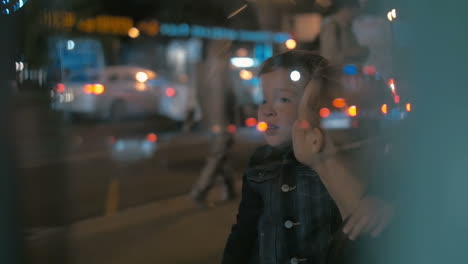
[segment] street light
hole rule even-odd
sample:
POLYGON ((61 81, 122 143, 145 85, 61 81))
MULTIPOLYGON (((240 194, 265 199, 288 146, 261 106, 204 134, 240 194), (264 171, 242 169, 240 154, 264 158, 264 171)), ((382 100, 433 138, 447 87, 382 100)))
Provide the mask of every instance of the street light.
POLYGON ((392 21, 396 19, 397 17, 396 9, 393 9, 387 13, 387 17, 389 21, 392 21))
POLYGON ((138 29, 134 27, 133 27, 129 29, 128 34, 129 37, 134 39, 138 37, 139 37, 140 33, 139 29, 138 29))
POLYGON ((296 41, 293 39, 288 39, 285 43, 286 48, 290 50, 295 49, 297 45, 296 41))

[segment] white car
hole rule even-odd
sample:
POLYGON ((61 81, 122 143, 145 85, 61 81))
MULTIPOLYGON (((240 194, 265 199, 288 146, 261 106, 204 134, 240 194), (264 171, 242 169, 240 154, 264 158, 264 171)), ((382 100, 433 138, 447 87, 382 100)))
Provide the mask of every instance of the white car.
POLYGON ((129 116, 158 113, 159 108, 158 103, 163 95, 162 91, 168 87, 168 82, 158 76, 156 72, 143 68, 128 66, 114 66, 105 68, 99 72, 81 72, 72 74, 62 83, 58 83, 51 92, 53 109, 59 111, 72 115, 82 115, 100 119, 111 120, 119 120, 129 116))

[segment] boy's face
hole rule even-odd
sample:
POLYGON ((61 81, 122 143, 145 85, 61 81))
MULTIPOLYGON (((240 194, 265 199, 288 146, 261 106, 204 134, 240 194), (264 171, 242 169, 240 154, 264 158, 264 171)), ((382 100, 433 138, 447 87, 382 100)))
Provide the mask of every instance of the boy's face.
POLYGON ((301 96, 300 89, 299 89, 293 85, 290 79, 290 70, 284 69, 280 69, 267 73, 261 75, 261 80, 263 96, 263 101, 258 110, 258 120, 268 123, 268 129, 264 132, 264 136, 268 144, 272 146, 279 146, 292 141, 292 127, 298 115, 298 107, 301 96))

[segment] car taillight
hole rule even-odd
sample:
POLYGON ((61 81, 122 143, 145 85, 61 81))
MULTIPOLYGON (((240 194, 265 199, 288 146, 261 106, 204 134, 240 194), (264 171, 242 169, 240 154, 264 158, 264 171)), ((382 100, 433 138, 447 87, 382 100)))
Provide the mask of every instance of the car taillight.
POLYGON ((326 118, 330 116, 330 110, 328 108, 324 107, 325 108, 321 108, 319 112, 321 118, 326 118))
POLYGON ((105 87, 101 84, 86 84, 83 89, 86 94, 92 94, 99 95, 104 93, 105 89, 105 87))
POLYGON ((245 121, 245 125, 248 127, 255 127, 257 124, 257 119, 252 117, 248 118, 245 121))
POLYGON ((387 104, 383 104, 381 107, 381 111, 385 116, 388 112, 388 108, 387 104))
POLYGON ((337 108, 344 108, 346 105, 346 100, 342 98, 337 98, 333 100, 333 106, 337 108))
POLYGON ((412 111, 412 107, 411 103, 407 103, 406 106, 406 110, 407 112, 411 112, 412 111))
POLYGON ((357 116, 358 112, 356 111, 358 111, 356 106, 354 105, 350 106, 347 110, 347 114, 351 117, 353 117, 357 116))
POLYGON ((65 92, 66 87, 63 83, 59 83, 56 85, 56 89, 55 89, 58 93, 62 93, 65 92))

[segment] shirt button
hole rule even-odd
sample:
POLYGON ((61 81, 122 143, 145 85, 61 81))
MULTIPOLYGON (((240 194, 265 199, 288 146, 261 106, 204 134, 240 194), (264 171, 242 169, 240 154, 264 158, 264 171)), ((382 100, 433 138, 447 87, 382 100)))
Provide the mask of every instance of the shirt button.
POLYGON ((301 262, 308 260, 306 259, 300 259, 293 257, 295 258, 291 258, 290 261, 291 264, 297 264, 301 262))
POLYGON ((290 185, 284 184, 281 186, 281 190, 284 192, 288 192, 294 190, 296 187, 295 186, 293 187, 288 186, 290 185))
POLYGON ((299 225, 299 223, 295 223, 289 220, 285 221, 284 224, 285 228, 289 229, 296 225, 299 225))

